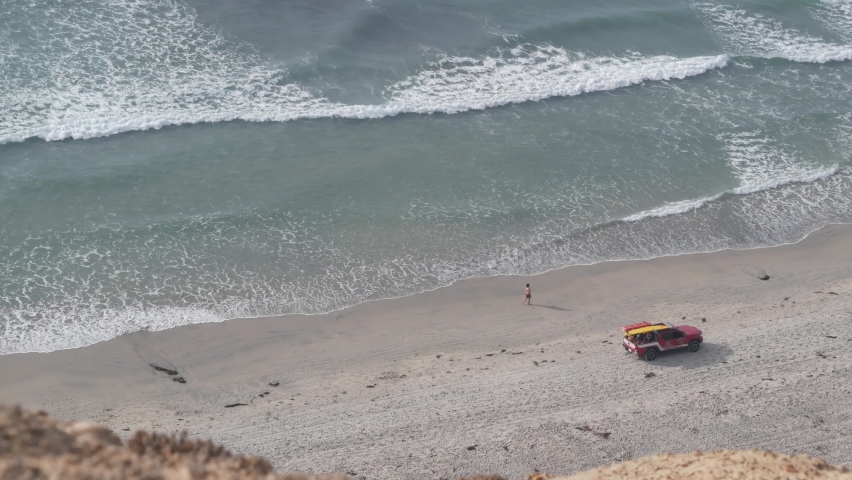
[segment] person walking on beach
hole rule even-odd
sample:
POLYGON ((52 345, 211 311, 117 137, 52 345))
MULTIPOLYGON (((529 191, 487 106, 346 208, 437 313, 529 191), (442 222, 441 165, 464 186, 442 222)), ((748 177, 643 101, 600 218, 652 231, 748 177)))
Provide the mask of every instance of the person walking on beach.
POLYGON ((531 305, 531 291, 530 284, 526 284, 525 291, 525 298, 522 302, 522 304, 527 303, 525 304, 531 305))

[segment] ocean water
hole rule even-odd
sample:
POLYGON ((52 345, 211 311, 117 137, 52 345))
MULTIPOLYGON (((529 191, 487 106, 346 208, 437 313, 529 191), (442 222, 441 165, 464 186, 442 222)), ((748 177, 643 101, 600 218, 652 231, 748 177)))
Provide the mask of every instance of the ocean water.
POLYGON ((0 9, 0 354, 81 347, 129 332, 240 317, 327 312, 368 301, 414 294, 468 278, 541 272, 570 265, 795 242, 826 223, 852 222, 852 2, 838 0, 750 1, 734 4, 672 0, 411 2, 396 0, 208 0, 4 0, 0 9))

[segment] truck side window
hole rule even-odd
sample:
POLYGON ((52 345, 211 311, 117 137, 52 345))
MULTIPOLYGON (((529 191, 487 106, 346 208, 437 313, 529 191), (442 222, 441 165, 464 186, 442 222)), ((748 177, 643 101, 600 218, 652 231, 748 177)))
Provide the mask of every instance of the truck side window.
POLYGON ((680 331, 676 331, 672 333, 674 333, 674 337, 672 338, 682 338, 685 336, 684 332, 680 331))
POLYGON ((664 332, 660 334, 660 338, 664 340, 669 340, 673 338, 674 338, 674 333, 676 332, 664 332))

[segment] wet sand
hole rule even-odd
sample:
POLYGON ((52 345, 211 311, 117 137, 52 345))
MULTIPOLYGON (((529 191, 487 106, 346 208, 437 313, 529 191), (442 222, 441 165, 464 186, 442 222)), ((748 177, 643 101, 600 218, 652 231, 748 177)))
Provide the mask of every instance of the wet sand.
POLYGON ((371 302, 328 315, 245 319, 127 335, 89 347, 43 354, 0 356, 0 401, 44 409, 64 420, 93 420, 128 436, 135 429, 182 431, 228 445, 234 451, 264 456, 280 471, 333 471, 377 479, 452 478, 474 473, 497 472, 516 479, 536 470, 569 473, 655 453, 728 448, 757 448, 812 455, 852 467, 852 307, 852 226, 827 226, 796 245, 571 267, 532 277, 498 277, 460 282, 451 287, 401 299, 371 302), (646 320, 698 326, 706 335, 700 352, 668 352, 650 364, 625 353, 620 344, 619 326, 646 320), (523 306, 523 285, 532 283, 534 306, 523 306), (152 364, 177 371, 174 376, 151 368, 152 364))

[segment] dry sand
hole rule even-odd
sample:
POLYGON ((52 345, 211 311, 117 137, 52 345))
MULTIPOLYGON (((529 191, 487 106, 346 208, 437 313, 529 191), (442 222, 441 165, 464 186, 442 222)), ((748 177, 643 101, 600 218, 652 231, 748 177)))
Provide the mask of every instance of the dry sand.
POLYGON ((518 479, 535 470, 566 474, 656 453, 729 448, 753 448, 814 455, 835 464, 852 465, 852 307, 852 227, 829 226, 796 245, 573 267, 533 277, 499 277, 461 282, 449 288, 395 300, 372 302, 329 315, 247 319, 131 334, 85 348, 42 354, 0 356, 0 401, 44 409, 62 420, 92 420, 127 436, 137 429, 180 431, 219 442, 236 452, 267 457, 278 471, 331 471, 378 479, 451 478, 493 471, 518 479), (651 364, 623 353, 618 327, 646 319, 701 327, 706 339, 699 353, 666 353, 651 364), (534 307, 520 306, 526 282, 532 283, 534 307), (151 363, 179 371, 175 376, 153 370, 151 363))
MULTIPOLYGON (((166 435, 138 430, 128 442, 123 442, 110 430, 90 422, 60 422, 45 413, 0 405, 0 479, 17 480, 57 479, 70 480, 117 480, 131 478, 174 480, 202 479, 211 480, 353 480, 350 476, 339 474, 278 475, 266 460, 250 456, 235 456, 222 447, 211 442, 188 438, 186 434, 166 435)), ((836 480, 852 480, 852 471, 806 455, 790 455, 758 450, 717 450, 682 454, 659 454, 582 472, 569 477, 538 473, 528 476, 526 480, 671 480, 675 478, 688 478, 692 480, 808 480, 813 479, 836 480)), ((466 476, 458 480, 507 480, 500 475, 466 476)))

